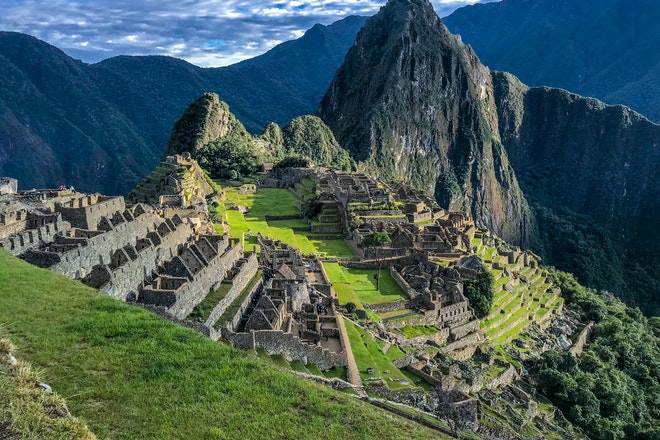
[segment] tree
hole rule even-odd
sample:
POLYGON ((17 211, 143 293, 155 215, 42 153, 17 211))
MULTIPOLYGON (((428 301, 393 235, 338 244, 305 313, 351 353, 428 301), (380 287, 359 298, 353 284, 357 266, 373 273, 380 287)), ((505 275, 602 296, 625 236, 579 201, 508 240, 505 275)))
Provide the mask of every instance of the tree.
POLYGON ((494 295, 493 289, 494 281, 493 275, 488 270, 484 268, 482 273, 479 274, 476 279, 472 281, 468 281, 464 283, 464 295, 469 300, 470 304, 474 310, 475 314, 478 318, 483 318, 489 313, 492 303, 494 295))
POLYGON ((376 276, 377 286, 377 290, 379 290, 380 276, 381 267, 382 261, 382 256, 380 252, 381 248, 386 245, 391 244, 391 240, 389 236, 386 232, 374 232, 366 236, 365 236, 358 246, 361 248, 374 248, 377 262, 378 266, 378 271, 376 276))

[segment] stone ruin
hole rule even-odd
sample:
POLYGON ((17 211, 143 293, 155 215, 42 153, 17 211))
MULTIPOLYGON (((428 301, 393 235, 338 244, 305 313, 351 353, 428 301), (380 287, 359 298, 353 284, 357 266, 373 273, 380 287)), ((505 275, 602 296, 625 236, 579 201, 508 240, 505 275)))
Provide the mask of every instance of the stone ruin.
MULTIPOLYGON (((342 339, 332 299, 330 282, 324 274, 320 262, 315 259, 305 259, 297 249, 283 243, 258 235, 258 241, 261 251, 259 262, 264 274, 262 289, 255 292, 251 299, 251 305, 240 311, 242 325, 232 331, 228 328, 223 329, 223 335, 237 346, 264 349, 270 355, 282 355, 289 361, 298 360, 304 363, 312 363, 322 369, 348 365, 344 348, 348 342, 342 339)), ((230 318, 233 323, 237 320, 230 318)))
POLYGON ((98 194, 83 194, 66 189, 22 191, 5 197, 0 208, 0 247, 30 263, 79 280, 119 300, 136 302, 158 308, 164 315, 182 320, 230 275, 234 278, 248 278, 236 276, 237 267, 245 267, 256 273, 256 258, 245 254, 239 241, 212 233, 199 233, 205 228, 198 228, 199 218, 183 217, 174 211, 167 214, 144 203, 127 206, 123 197, 108 197, 98 194))
POLYGON ((0 177, 0 196, 5 195, 12 194, 16 194, 18 190, 18 183, 17 179, 6 177, 0 177))
POLYGON ((460 273, 452 268, 444 268, 432 262, 419 262, 419 263, 402 267, 392 267, 391 272, 393 277, 410 297, 409 306, 420 313, 407 319, 401 319, 384 324, 390 329, 395 329, 410 325, 431 325, 438 328, 438 332, 433 340, 435 344, 442 344, 442 350, 453 358, 463 360, 471 357, 479 344, 484 340, 479 330, 479 322, 463 293, 460 273))

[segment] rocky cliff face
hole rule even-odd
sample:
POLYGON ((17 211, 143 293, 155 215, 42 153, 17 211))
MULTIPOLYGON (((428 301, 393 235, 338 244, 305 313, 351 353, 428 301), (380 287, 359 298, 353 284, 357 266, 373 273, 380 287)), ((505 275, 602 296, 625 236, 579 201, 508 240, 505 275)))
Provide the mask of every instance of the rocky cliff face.
POLYGON ((615 292, 632 304, 657 312, 660 301, 660 257, 651 234, 660 213, 660 126, 625 107, 606 105, 594 99, 581 97, 563 90, 547 88, 528 88, 511 74, 493 73, 502 139, 525 194, 531 203, 538 227, 533 242, 546 261, 577 274, 586 284, 615 292))
POLYGON ((513 243, 525 243, 529 224, 526 203, 499 137, 498 118, 490 73, 479 61, 474 52, 446 29, 427 0, 392 0, 367 22, 337 73, 320 105, 319 114, 335 133, 339 141, 362 166, 375 170, 386 178, 405 180, 435 196, 441 205, 454 209, 469 210, 479 225, 489 228, 513 243))

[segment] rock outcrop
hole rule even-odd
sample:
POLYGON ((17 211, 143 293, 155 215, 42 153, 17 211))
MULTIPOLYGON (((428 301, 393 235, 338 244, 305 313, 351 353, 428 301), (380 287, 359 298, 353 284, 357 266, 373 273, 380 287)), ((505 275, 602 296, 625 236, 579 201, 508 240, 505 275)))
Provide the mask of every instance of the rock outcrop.
POLYGON ((473 50, 447 31, 428 0, 391 0, 363 27, 320 105, 319 114, 332 129, 342 145, 349 150, 353 158, 385 178, 405 180, 433 195, 441 205, 452 210, 469 210, 479 226, 487 227, 513 243, 525 243, 528 232, 528 215, 527 206, 499 137, 498 120, 490 71, 480 63, 473 50))
POLYGON ((205 145, 222 138, 231 137, 248 140, 252 138, 243 126, 229 110, 229 106, 219 99, 218 95, 214 93, 206 93, 190 104, 179 118, 175 124, 168 142, 167 155, 180 154, 188 151, 195 157, 205 145))

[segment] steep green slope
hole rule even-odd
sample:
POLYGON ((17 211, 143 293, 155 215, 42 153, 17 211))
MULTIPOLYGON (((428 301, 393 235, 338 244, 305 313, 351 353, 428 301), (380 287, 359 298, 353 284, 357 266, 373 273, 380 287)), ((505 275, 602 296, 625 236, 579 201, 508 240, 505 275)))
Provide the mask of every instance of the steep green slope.
POLYGON ((613 297, 596 293, 579 285, 570 274, 553 272, 552 276, 560 286, 569 306, 576 311, 583 322, 594 321, 590 342, 580 356, 576 357, 566 352, 551 351, 544 353, 540 362, 535 364, 533 373, 536 377, 541 391, 553 401, 570 421, 580 427, 594 440, 617 439, 656 439, 660 433, 660 413, 657 408, 660 395, 660 319, 656 317, 648 320, 636 309, 629 308, 613 297))
POLYGON ((143 171, 143 163, 154 163, 157 155, 132 122, 116 107, 105 101, 101 92, 91 79, 85 65, 66 56, 63 52, 32 37, 20 34, 1 32, 0 37, 0 52, 3 80, 0 84, 0 119, 6 122, 0 129, 0 174, 10 174, 18 178, 24 187, 64 184, 76 185, 80 189, 93 191, 100 189, 113 193, 121 192, 138 181, 143 171))
POLYGON ((574 0, 566 3, 553 0, 526 1, 522 0, 505 0, 500 2, 481 4, 460 8, 443 20, 452 32, 461 35, 464 41, 472 46, 486 65, 493 69, 512 72, 528 85, 560 87, 587 96, 594 96, 608 103, 626 105, 660 123, 660 53, 658 49, 660 29, 656 22, 660 16, 660 3, 654 0, 574 0))
POLYGON ((532 243, 545 260, 577 275, 585 284, 614 292, 630 304, 638 305, 651 314, 658 314, 660 305, 660 256, 650 234, 660 214, 660 126, 621 106, 608 106, 594 99, 584 98, 559 89, 539 88, 530 89, 509 73, 493 73, 502 139, 525 194, 532 205, 537 225, 532 243))
POLYGON ((477 222, 513 243, 524 243, 527 236, 527 211, 526 204, 499 138, 496 110, 490 74, 471 49, 450 33, 436 15, 430 2, 426 0, 390 0, 361 30, 321 103, 318 115, 330 126, 340 143, 351 152, 352 157, 386 178, 407 180, 435 197, 441 205, 456 210, 469 210, 477 222))
POLYGON ((70 410, 85 421, 99 438, 229 438, 262 439, 319 438, 337 439, 390 438, 437 438, 437 433, 315 384, 302 381, 268 363, 212 341, 193 331, 169 322, 141 309, 120 303, 65 277, 29 265, 0 250, 0 321, 21 349, 19 355, 47 371, 53 387, 66 397, 70 410))
POLYGON ((346 150, 339 145, 332 132, 319 117, 306 115, 294 119, 282 129, 282 143, 285 154, 308 157, 318 166, 329 167, 334 169, 338 169, 350 171, 355 169, 355 164, 346 150))

